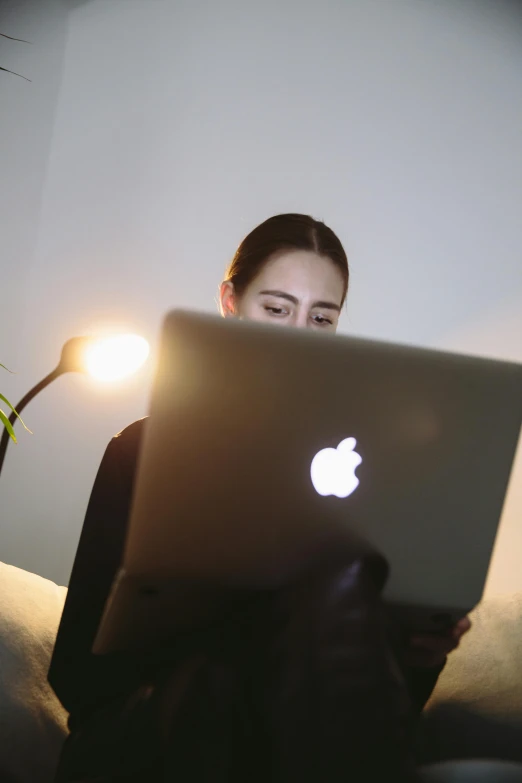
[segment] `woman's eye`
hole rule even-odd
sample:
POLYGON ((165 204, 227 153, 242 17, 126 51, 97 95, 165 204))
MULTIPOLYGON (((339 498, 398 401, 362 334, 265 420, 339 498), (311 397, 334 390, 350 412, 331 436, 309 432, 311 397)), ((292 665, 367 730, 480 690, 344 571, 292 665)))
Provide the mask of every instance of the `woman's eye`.
POLYGON ((322 326, 328 325, 332 325, 332 323, 331 319, 329 319, 321 315, 314 315, 313 318, 314 322, 319 325, 322 326))
POLYGON ((265 310, 272 314, 276 316, 280 316, 285 314, 285 309, 281 307, 273 306, 265 306, 265 310))

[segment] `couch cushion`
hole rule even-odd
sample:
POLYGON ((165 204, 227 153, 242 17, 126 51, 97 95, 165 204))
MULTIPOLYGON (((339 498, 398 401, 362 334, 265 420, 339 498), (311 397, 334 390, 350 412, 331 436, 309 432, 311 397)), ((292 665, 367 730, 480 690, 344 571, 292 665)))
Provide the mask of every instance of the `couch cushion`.
POLYGON ((471 615, 473 627, 462 641, 459 649, 453 652, 425 709, 420 734, 420 758, 425 762, 459 758, 492 758, 522 761, 522 592, 513 595, 490 598, 482 602, 471 615))
POLYGON ((13 783, 48 783, 53 777, 60 749, 67 732, 66 725, 67 715, 47 682, 47 674, 56 634, 66 594, 66 589, 36 575, 0 562, 0 781, 13 783))

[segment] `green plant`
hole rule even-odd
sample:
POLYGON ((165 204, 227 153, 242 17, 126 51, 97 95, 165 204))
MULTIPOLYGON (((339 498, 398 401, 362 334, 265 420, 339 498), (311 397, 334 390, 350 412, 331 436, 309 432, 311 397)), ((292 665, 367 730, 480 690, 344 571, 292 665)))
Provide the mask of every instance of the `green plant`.
MULTIPOLYGON (((12 425, 7 414, 0 408, 0 421, 7 430, 12 440, 16 443, 17 439, 12 425)), ((18 418, 27 431, 27 428, 23 421, 11 403, 4 395, 0 394, 0 402, 3 402, 18 418)), ((1 66, 0 65, 0 70, 7 72, 31 82, 31 80, 26 77, 9 70, 1 66)), ((0 37, 19 42, 30 43, 21 39, 14 38, 0 32, 0 37)), ((2 363, 0 367, 10 372, 2 363)))
MULTIPOLYGON (((26 80, 27 81, 32 81, 26 77, 22 75, 9 70, 1 66, 0 65, 0 70, 10 73, 26 80)), ((5 34, 1 33, 0 32, 0 36, 7 39, 14 41, 26 43, 30 43, 30 42, 20 39, 14 38, 5 34)))
MULTIPOLYGON (((8 417, 4 411, 0 407, 0 420, 7 430, 12 440, 16 443, 17 439, 15 434, 14 429, 8 417)), ((13 406, 9 401, 4 395, 0 394, 0 401, 6 404, 11 411, 15 414, 22 424, 25 429, 30 432, 21 418, 13 406)), ((0 367, 10 372, 12 372, 2 364, 0 364, 0 367)))

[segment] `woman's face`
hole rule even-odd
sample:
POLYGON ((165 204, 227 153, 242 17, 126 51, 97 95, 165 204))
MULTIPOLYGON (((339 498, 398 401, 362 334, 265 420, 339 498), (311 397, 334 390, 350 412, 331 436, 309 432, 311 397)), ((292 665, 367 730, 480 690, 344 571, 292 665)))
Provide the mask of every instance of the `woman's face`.
POLYGON ((222 312, 225 317, 233 317, 288 326, 335 332, 337 327, 344 287, 343 275, 331 260, 310 251, 280 251, 267 261, 258 275, 250 284, 241 296, 237 298, 232 284, 228 282, 222 283, 220 295, 222 312))

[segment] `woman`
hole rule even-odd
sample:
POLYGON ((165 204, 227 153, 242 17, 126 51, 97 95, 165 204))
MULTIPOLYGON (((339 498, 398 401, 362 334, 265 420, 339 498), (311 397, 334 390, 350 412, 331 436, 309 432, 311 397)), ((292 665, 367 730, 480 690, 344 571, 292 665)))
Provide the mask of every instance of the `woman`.
MULTIPOLYGON (((106 598, 121 559, 138 451, 146 420, 133 423, 110 442, 94 483, 48 678, 70 715, 70 737, 65 747, 57 780, 62 782, 116 780, 174 780, 182 771, 182 780, 261 780, 308 780, 310 775, 324 777, 328 758, 330 781, 348 774, 345 763, 372 776, 380 763, 386 770, 408 763, 407 696, 419 711, 430 694, 447 655, 470 625, 466 619, 446 637, 414 639, 396 649, 402 676, 391 656, 379 594, 386 578, 386 564, 359 560, 351 553, 334 553, 331 564, 311 569, 299 582, 275 594, 252 597, 246 610, 218 628, 177 643, 175 649, 159 650, 146 658, 127 655, 96 657, 90 652, 106 598), (343 665, 323 663, 334 649, 343 653, 333 656, 343 665), (310 705, 310 684, 320 696, 310 705), (376 754, 368 742, 373 730, 376 754), (314 760, 307 751, 316 743, 314 760), (346 677, 353 670, 356 685, 346 677), (317 663, 305 667, 304 657, 317 663)), ((240 244, 220 289, 221 315, 334 333, 350 282, 347 256, 336 234, 323 223, 304 215, 290 214, 272 217, 253 230, 240 244)))

